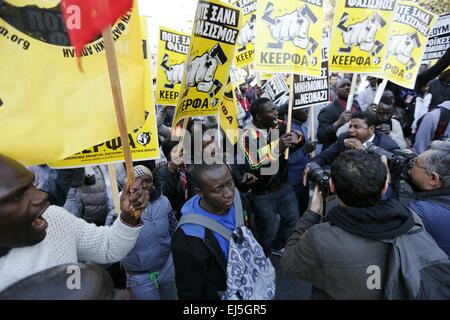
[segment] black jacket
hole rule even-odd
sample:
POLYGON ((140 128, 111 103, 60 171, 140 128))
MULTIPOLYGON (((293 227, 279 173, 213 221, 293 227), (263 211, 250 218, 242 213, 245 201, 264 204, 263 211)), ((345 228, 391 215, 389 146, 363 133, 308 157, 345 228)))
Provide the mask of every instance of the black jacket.
MULTIPOLYGON (((337 158, 340 153, 348 149, 344 144, 344 140, 348 138, 348 133, 346 134, 342 134, 336 142, 332 144, 329 148, 322 152, 317 156, 312 159, 311 162, 315 162, 322 166, 327 165, 331 165, 333 161, 337 158)), ((397 149, 400 149, 398 145, 388 136, 382 133, 375 131, 375 136, 373 142, 373 144, 387 151, 392 152, 397 149)))
POLYGON ((174 173, 170 172, 167 163, 166 165, 156 168, 153 174, 154 182, 155 186, 159 188, 168 199, 171 204, 173 209, 178 213, 180 213, 182 207, 185 202, 183 189, 180 180, 180 175, 178 172, 174 173))
POLYGON ((180 300, 219 300, 220 298, 217 292, 226 290, 226 263, 224 255, 216 239, 213 234, 209 229, 205 229, 205 238, 201 239, 186 235, 182 229, 178 228, 172 239, 172 244, 171 248, 174 260, 176 285, 178 292, 178 296, 180 300))
MULTIPOLYGON (((337 140, 336 134, 337 128, 332 127, 333 123, 337 121, 344 110, 339 104, 337 98, 333 102, 328 105, 319 112, 318 119, 319 125, 318 123, 317 137, 318 141, 324 145, 322 151, 326 149, 337 140)), ((359 106, 356 100, 352 103, 357 106, 359 111, 359 106)))

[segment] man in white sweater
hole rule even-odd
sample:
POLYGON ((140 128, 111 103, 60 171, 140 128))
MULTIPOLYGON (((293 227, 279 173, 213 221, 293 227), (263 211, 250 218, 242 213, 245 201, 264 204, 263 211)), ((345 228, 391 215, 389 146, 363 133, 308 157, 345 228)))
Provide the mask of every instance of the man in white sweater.
POLYGON ((34 175, 18 162, 0 154, 0 291, 12 284, 33 274, 58 265, 86 261, 103 264, 117 262, 127 255, 135 245, 142 224, 139 218, 135 218, 133 213, 137 210, 143 210, 148 204, 148 194, 142 190, 138 182, 133 189, 127 183, 120 199, 121 215, 111 227, 98 227, 74 216, 61 207, 49 206, 47 194, 33 187, 34 175))

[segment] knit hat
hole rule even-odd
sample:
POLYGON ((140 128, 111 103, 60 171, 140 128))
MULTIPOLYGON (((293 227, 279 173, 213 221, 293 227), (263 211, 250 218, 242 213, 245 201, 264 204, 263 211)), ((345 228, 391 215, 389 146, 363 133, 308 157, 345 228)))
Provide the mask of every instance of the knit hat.
POLYGON ((146 175, 150 175, 148 176, 152 177, 152 172, 151 174, 150 168, 149 170, 146 166, 140 165, 138 165, 133 167, 134 174, 136 178, 146 175))

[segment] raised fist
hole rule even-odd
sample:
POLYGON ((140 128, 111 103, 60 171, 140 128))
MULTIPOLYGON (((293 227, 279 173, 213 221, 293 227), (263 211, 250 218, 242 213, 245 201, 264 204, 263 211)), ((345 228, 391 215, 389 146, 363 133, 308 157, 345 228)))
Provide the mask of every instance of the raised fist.
POLYGON ((162 61, 161 65, 165 70, 167 81, 171 83, 164 86, 167 88, 173 88, 174 84, 178 84, 181 83, 184 71, 185 64, 184 62, 179 64, 171 65, 172 66, 167 65, 168 60, 169 56, 165 54, 162 61))
POLYGON ((343 42, 348 47, 339 49, 339 52, 349 53, 351 51, 352 47, 359 46, 362 51, 371 52, 374 57, 383 47, 381 43, 375 39, 377 31, 381 29, 386 23, 384 19, 379 14, 375 13, 373 16, 362 21, 348 26, 343 25, 348 21, 348 13, 344 13, 337 27, 342 32, 343 42))
POLYGON ((292 12, 278 17, 272 18, 269 16, 273 13, 274 6, 270 1, 266 7, 262 18, 269 26, 272 38, 278 41, 278 43, 269 43, 267 47, 281 49, 284 41, 292 41, 294 45, 303 49, 307 49, 309 46, 308 54, 312 54, 317 47, 317 42, 309 36, 309 29, 311 24, 317 22, 317 18, 306 4, 298 9, 292 12))
POLYGON ((411 57, 412 51, 417 47, 421 47, 421 44, 419 40, 418 36, 416 32, 412 32, 407 34, 391 36, 389 40, 388 55, 392 55, 396 56, 397 60, 406 66, 406 71, 412 68, 417 64, 411 57))
POLYGON ((198 91, 209 93, 210 97, 214 96, 218 91, 216 89, 219 84, 217 82, 214 77, 217 70, 218 66, 223 64, 228 60, 219 44, 217 44, 209 51, 200 56, 196 57, 188 63, 186 82, 186 87, 196 87, 198 91))
POLYGON ((255 42, 255 27, 256 15, 252 15, 250 19, 241 29, 237 38, 237 44, 245 48, 246 45, 250 42, 254 44, 255 42))

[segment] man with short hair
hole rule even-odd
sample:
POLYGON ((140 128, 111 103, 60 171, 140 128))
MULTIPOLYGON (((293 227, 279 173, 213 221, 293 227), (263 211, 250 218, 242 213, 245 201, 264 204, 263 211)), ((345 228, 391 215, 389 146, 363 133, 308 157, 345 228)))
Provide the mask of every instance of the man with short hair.
POLYGON ((377 119, 372 113, 359 111, 353 114, 349 123, 349 128, 347 133, 340 136, 338 140, 327 149, 311 160, 311 162, 317 162, 320 166, 329 165, 337 158, 339 154, 348 149, 366 150, 372 144, 390 152, 394 151, 395 149, 399 149, 399 146, 388 136, 375 130, 375 127, 377 123, 377 119))
POLYGON ((329 100, 332 101, 335 99, 337 90, 337 83, 339 79, 339 77, 337 73, 333 73, 330 75, 329 82, 329 91, 330 95, 329 100))
POLYGON ((272 251, 279 254, 292 231, 299 216, 299 209, 296 196, 292 188, 287 182, 287 162, 283 154, 286 149, 293 146, 291 153, 304 144, 304 137, 298 132, 286 133, 286 125, 278 119, 278 112, 273 102, 266 98, 260 98, 251 105, 251 111, 253 118, 252 123, 248 124, 240 139, 241 154, 246 162, 240 168, 243 173, 250 173, 257 179, 251 186, 251 195, 256 221, 256 226, 259 236, 259 240, 266 254, 269 255, 272 251), (277 214, 281 217, 278 230, 276 223, 277 214), (278 133, 277 137, 273 136, 278 133))
POLYGON ((324 299, 361 299, 365 300, 392 299, 412 299, 449 296, 450 263, 446 255, 423 229, 415 225, 417 221, 409 210, 395 199, 381 200, 388 187, 388 175, 387 166, 377 155, 355 150, 347 150, 336 159, 331 168, 330 191, 336 194, 340 204, 331 209, 326 223, 319 223, 322 219, 322 197, 317 187, 314 194, 310 208, 299 221, 293 234, 288 241, 280 262, 285 270, 312 284, 313 288, 313 298, 324 299), (443 278, 435 278, 435 272, 443 278))
POLYGON ((0 155, 0 224, 0 291, 13 283, 40 271, 65 263, 77 263, 81 261, 89 261, 102 264, 116 262, 125 256, 133 248, 140 230, 140 219, 135 218, 134 211, 144 209, 148 202, 148 195, 144 193, 139 183, 132 190, 127 182, 121 197, 121 215, 111 227, 98 227, 74 216, 61 207, 49 206, 47 193, 38 190, 33 187, 34 175, 18 162, 5 156, 0 155))
MULTIPOLYGON (((179 299, 198 300, 210 299, 220 300, 218 292, 226 290, 226 262, 228 257, 229 240, 216 233, 198 224, 186 224, 179 226, 172 238, 171 249, 174 261, 176 285, 179 299)), ((185 203, 181 211, 183 216, 188 216, 193 213, 202 215, 212 219, 231 231, 235 230, 235 205, 234 201, 235 187, 230 170, 225 164, 197 164, 190 167, 189 175, 192 179, 198 194, 185 203)))
POLYGON ((450 141, 435 141, 431 143, 431 148, 419 155, 410 171, 411 181, 415 188, 416 192, 410 195, 404 194, 400 194, 400 201, 404 202, 420 216, 426 229, 436 241, 443 251, 450 257, 450 161, 450 141))
POLYGON ((351 114, 360 110, 359 106, 356 100, 353 101, 351 111, 345 111, 350 92, 351 84, 350 80, 345 78, 338 81, 337 86, 337 96, 332 103, 328 105, 319 112, 318 119, 317 140, 324 145, 323 146, 322 150, 325 150, 337 140, 336 133, 338 129, 350 120, 351 114))
POLYGON ((358 93, 358 102, 360 107, 362 111, 366 111, 367 108, 373 103, 378 85, 378 81, 377 77, 367 76, 367 80, 368 84, 362 91, 358 93))

